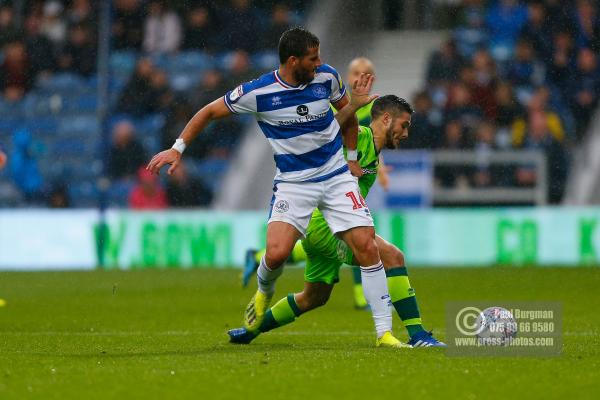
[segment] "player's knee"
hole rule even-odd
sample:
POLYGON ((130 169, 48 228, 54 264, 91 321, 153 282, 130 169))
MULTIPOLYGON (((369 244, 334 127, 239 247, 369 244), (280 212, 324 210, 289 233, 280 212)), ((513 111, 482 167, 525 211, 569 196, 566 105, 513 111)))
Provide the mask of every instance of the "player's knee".
POLYGON ((295 298, 299 308, 304 312, 320 307, 326 304, 329 298, 330 292, 312 291, 310 292, 304 292, 295 298))
POLYGON ((311 294, 308 298, 311 310, 312 309, 317 308, 322 306, 326 304, 329 298, 330 294, 329 292, 316 292, 311 294))
POLYGON ((287 247, 282 245, 275 242, 268 244, 265 255, 267 265, 271 268, 276 268, 284 264, 287 258, 289 257, 290 251, 287 247))
POLYGON ((365 236, 358 239, 355 243, 356 248, 356 252, 364 256, 373 257, 378 257, 378 247, 375 241, 375 239, 369 236, 365 235, 365 236))
POLYGON ((395 246, 392 246, 389 256, 390 258, 389 264, 398 267, 404 267, 405 265, 405 259, 404 254, 400 249, 395 246))

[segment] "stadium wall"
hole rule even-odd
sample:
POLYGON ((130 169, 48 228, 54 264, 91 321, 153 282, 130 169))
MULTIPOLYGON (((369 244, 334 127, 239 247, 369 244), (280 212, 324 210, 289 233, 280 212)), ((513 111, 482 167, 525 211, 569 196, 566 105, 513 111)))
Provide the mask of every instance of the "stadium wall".
MULTIPOLYGON (((264 242, 267 214, 260 212, 219 213, 206 211, 141 212, 110 210, 107 217, 108 240, 102 247, 96 240, 100 228, 98 213, 92 210, 54 211, 38 210, 1 210, 0 215, 0 270, 88 269, 103 268, 109 269, 238 267, 242 265, 244 252, 248 247, 260 247, 264 242)), ((376 213, 375 218, 378 232, 405 251, 409 265, 442 267, 453 266, 475 267, 500 265, 521 266, 573 266, 598 265, 600 253, 600 207, 588 208, 518 208, 496 209, 430 209, 376 213)))

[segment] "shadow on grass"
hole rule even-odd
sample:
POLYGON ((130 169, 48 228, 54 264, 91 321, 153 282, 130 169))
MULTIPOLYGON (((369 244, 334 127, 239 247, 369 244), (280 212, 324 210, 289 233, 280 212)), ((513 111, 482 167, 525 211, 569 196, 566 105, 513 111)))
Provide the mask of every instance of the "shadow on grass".
MULTIPOLYGON (((98 359, 107 358, 135 358, 158 357, 189 357, 225 354, 238 355, 250 355, 263 356, 271 352, 282 353, 293 353, 297 354, 305 352, 332 352, 349 351, 347 346, 329 346, 321 344, 301 344, 279 343, 259 343, 248 345, 244 345, 225 343, 221 344, 206 346, 201 346, 196 349, 183 350, 147 351, 126 351, 115 349, 108 349, 99 351, 74 353, 72 352, 29 352, 23 351, 12 353, 4 353, 5 356, 25 356, 48 357, 71 358, 87 359, 88 358, 98 359)), ((363 352, 366 350, 374 350, 369 346, 352 346, 351 352, 363 352)))

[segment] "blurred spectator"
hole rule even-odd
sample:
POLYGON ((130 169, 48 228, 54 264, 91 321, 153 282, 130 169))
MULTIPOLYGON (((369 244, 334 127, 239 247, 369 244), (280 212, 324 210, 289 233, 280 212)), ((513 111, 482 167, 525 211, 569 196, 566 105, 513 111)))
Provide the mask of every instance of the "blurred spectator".
POLYGON ((459 70, 463 63, 462 57, 458 53, 454 41, 448 40, 441 46, 440 50, 434 52, 429 59, 426 74, 426 79, 429 84, 434 84, 443 83, 449 81, 457 80, 459 70))
POLYGON ((588 125, 593 112, 598 103, 598 90, 600 90, 600 80, 597 56, 592 50, 585 48, 579 51, 577 59, 577 68, 575 77, 569 86, 568 93, 569 99, 574 117, 576 121, 578 138, 583 135, 588 125))
POLYGON ((153 101, 152 96, 152 90, 150 84, 151 77, 155 69, 151 60, 147 58, 141 58, 137 63, 134 73, 130 77, 129 81, 123 90, 117 106, 118 111, 138 116, 150 112, 149 103, 153 101))
MULTIPOLYGON (((547 180, 549 188, 549 199, 550 203, 558 203, 562 197, 567 177, 567 158, 566 153, 563 147, 553 136, 550 132, 547 125, 547 121, 542 114, 537 113, 532 115, 527 136, 523 144, 523 149, 532 150, 539 150, 543 151, 547 158, 547 169, 548 173, 547 180)), ((516 182, 521 186, 531 186, 535 184, 537 179, 536 170, 531 166, 520 166, 516 172, 516 182)))
MULTIPOLYGON (((468 186, 469 176, 471 169, 467 166, 439 166, 435 168, 435 176, 437 183, 444 187, 451 187, 458 186, 463 187, 468 186)), ((441 143, 442 148, 450 150, 465 150, 469 148, 464 132, 464 128, 460 121, 455 120, 447 123, 445 127, 444 137, 441 143)))
POLYGON ((96 25, 96 18, 95 11, 92 5, 90 0, 73 0, 70 5, 67 11, 67 20, 70 26, 75 25, 83 24, 90 28, 94 28, 96 25))
MULTIPOLYGON (((177 119, 173 118, 169 118, 167 122, 169 129, 164 132, 170 139, 174 140, 179 134, 193 113, 223 95, 229 89, 238 85, 243 82, 244 76, 240 76, 233 81, 225 82, 223 75, 219 70, 209 70, 203 76, 200 85, 190 96, 190 105, 191 109, 187 110, 180 108, 177 114, 177 119), (189 114, 188 118, 185 114, 189 114)), ((192 143, 186 153, 199 158, 206 156, 208 152, 216 144, 227 147, 231 145, 237 140, 239 130, 241 126, 238 118, 230 118, 217 121, 210 127, 211 134, 201 135, 192 143)))
POLYGON ((163 71, 156 69, 150 59, 143 58, 138 61, 135 71, 126 86, 123 90, 117 106, 118 111, 136 116, 142 116, 148 114, 166 110, 173 98, 173 94, 169 87, 166 75, 163 71))
POLYGON ((530 91, 535 86, 542 84, 545 79, 543 65, 536 59, 534 49, 531 42, 525 39, 520 39, 516 45, 514 58, 509 63, 508 67, 507 78, 511 81, 513 85, 526 92, 530 91))
POLYGON ((511 128, 516 119, 522 116, 524 111, 523 109, 514 96, 512 85, 509 82, 503 81, 497 84, 495 92, 495 100, 497 107, 497 113, 494 122, 500 128, 511 128))
POLYGON ((486 18, 487 27, 490 34, 490 49, 494 59, 502 61, 508 59, 512 51, 520 31, 527 21, 527 8, 517 0, 499 0, 496 4, 491 7, 486 18))
POLYGON ((135 138, 135 128, 129 121, 122 121, 113 126, 112 143, 108 153, 108 175, 113 179, 133 178, 140 167, 144 165, 148 161, 143 147, 135 138))
POLYGON ((558 115, 549 109, 548 101, 550 94, 549 90, 545 87, 541 87, 533 94, 528 104, 528 114, 526 117, 518 118, 513 125, 512 139, 514 147, 522 147, 526 134, 530 129, 531 124, 534 119, 541 118, 545 120, 545 129, 559 142, 564 141, 565 134, 561 120, 558 115))
POLYGON ((481 0, 465 0, 462 15, 462 24, 454 30, 453 35, 459 52, 463 57, 470 58, 478 49, 483 48, 487 40, 487 32, 485 28, 485 9, 481 0))
POLYGON ((66 39, 67 35, 67 26, 65 20, 62 16, 63 6, 60 1, 52 0, 45 3, 43 7, 43 17, 41 29, 42 34, 46 36, 55 46, 60 47, 66 39))
POLYGON ((7 162, 7 158, 6 154, 2 151, 2 148, 0 148, 0 170, 2 170, 6 164, 7 162))
POLYGON ((178 50, 182 40, 181 23, 179 17, 174 11, 170 10, 164 0, 151 0, 148 6, 148 15, 145 20, 144 29, 143 50, 149 53, 174 53, 178 50))
MULTIPOLYGON (((167 113, 165 125, 162 131, 162 148, 167 148, 171 147, 182 131, 194 114, 194 111, 189 103, 186 99, 178 99, 172 103, 170 108, 167 113)), ((195 153, 188 148, 186 151, 186 155, 195 153)), ((193 148, 196 142, 195 140, 188 147, 193 148)))
POLYGON ((68 42, 58 58, 58 64, 60 69, 67 71, 78 73, 84 76, 89 76, 96 70, 96 46, 88 27, 83 24, 78 24, 70 27, 68 42))
POLYGON ((480 107, 474 102, 470 92, 465 84, 461 83, 456 83, 449 89, 448 96, 448 101, 445 116, 448 121, 460 121, 463 127, 470 131, 472 131, 481 120, 483 116, 480 107))
POLYGON ((153 174, 144 167, 140 167, 137 172, 138 182, 130 194, 129 201, 129 206, 134 209, 163 209, 168 207, 168 202, 166 193, 160 184, 158 176, 153 174))
POLYGON ((150 79, 150 87, 152 96, 152 100, 149 104, 149 112, 153 113, 160 112, 164 112, 168 110, 174 98, 174 94, 169 85, 167 76, 165 72, 157 69, 152 72, 150 79))
POLYGON ((233 88, 243 83, 253 80, 259 73, 251 68, 250 58, 247 52, 242 50, 236 50, 230 54, 228 73, 228 87, 233 88))
POLYGON ((544 3, 540 0, 530 1, 528 5, 528 18, 527 22, 520 33, 521 38, 527 39, 530 42, 537 53, 538 57, 546 62, 552 58, 552 28, 547 17, 547 12, 544 3))
POLYGON ((576 63, 576 54, 572 37, 568 31, 557 31, 553 37, 553 53, 549 64, 548 79, 550 81, 560 89, 564 95, 573 78, 573 73, 576 63))
POLYGON ((202 77, 199 87, 193 91, 190 97, 190 101, 193 108, 197 110, 200 109, 214 100, 224 95, 226 91, 233 87, 230 83, 224 81, 222 73, 216 69, 212 69, 205 72, 202 77))
POLYGON ((272 49, 276 47, 282 34, 291 27, 291 20, 289 7, 282 3, 278 3, 273 8, 269 25, 261 35, 263 40, 261 48, 266 49, 272 49))
POLYGON ((4 51, 4 60, 0 66, 0 87, 6 99, 10 101, 19 101, 30 88, 33 82, 33 70, 24 43, 20 41, 16 41, 6 45, 4 51))
POLYGON ((30 55, 32 71, 36 74, 43 74, 47 75, 55 69, 55 55, 54 55, 52 42, 45 36, 41 32, 42 19, 39 15, 33 14, 27 17, 25 21, 25 41, 28 55, 30 55))
POLYGON ((167 195, 168 201, 171 207, 188 207, 209 206, 212 200, 212 194, 209 188, 200 180, 189 175, 185 163, 181 163, 169 178, 167 186, 167 195))
POLYGON ((48 201, 47 205, 51 208, 69 208, 71 204, 67 188, 64 184, 54 184, 48 195, 48 201))
POLYGON ((202 50, 213 51, 216 45, 216 25, 214 20, 214 16, 207 7, 201 6, 191 9, 186 18, 183 48, 189 50, 202 50))
POLYGON ((14 15, 13 10, 11 6, 4 5, 0 7, 0 49, 6 44, 14 41, 19 38, 19 30, 15 27, 14 22, 14 15))
POLYGON ((10 156, 9 163, 10 174, 14 183, 23 194, 28 202, 34 202, 39 201, 42 197, 42 189, 43 183, 41 174, 40 174, 36 158, 36 153, 31 132, 25 128, 16 130, 12 137, 13 145, 13 150, 10 156))
POLYGON ((578 48, 592 48, 598 41, 597 34, 598 36, 598 18, 596 5, 590 0, 577 0, 574 15, 572 20, 574 25, 574 35, 576 44, 578 48))
POLYGON ((476 100, 483 113, 486 118, 493 119, 496 115, 496 104, 494 95, 496 83, 496 66, 492 58, 486 50, 479 50, 473 55, 472 62, 472 77, 465 79, 461 76, 462 80, 467 86, 471 94, 471 98, 476 100))
POLYGON ((564 0, 544 0, 544 5, 546 10, 548 23, 554 31, 566 31, 571 30, 572 23, 571 22, 572 17, 571 13, 573 0, 569 1, 570 4, 566 5, 564 0))
POLYGON ((143 25, 144 17, 141 0, 114 0, 114 14, 112 30, 113 46, 116 49, 125 49, 138 50, 141 48, 143 37, 143 25))
POLYGON ((260 22, 255 10, 251 8, 251 0, 230 0, 230 7, 224 9, 222 18, 220 19, 223 23, 222 30, 225 33, 223 46, 228 49, 241 50, 251 53, 258 49, 260 42, 257 38, 257 33, 262 31, 260 22))
POLYGON ((412 102, 414 108, 414 112, 411 118, 410 136, 401 143, 401 148, 412 149, 432 149, 436 147, 440 141, 439 134, 439 118, 435 114, 431 98, 425 90, 415 95, 412 102))

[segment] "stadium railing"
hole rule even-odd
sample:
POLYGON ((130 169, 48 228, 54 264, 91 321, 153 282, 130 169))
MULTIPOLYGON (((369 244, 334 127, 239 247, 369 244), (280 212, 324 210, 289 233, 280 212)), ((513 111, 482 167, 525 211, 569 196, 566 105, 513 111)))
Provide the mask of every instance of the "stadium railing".
POLYGON ((475 168, 482 163, 488 165, 504 166, 508 168, 525 165, 534 168, 536 172, 536 182, 533 187, 492 186, 488 187, 454 187, 450 188, 437 186, 433 188, 433 204, 457 205, 490 204, 525 204, 546 205, 548 201, 548 177, 546 157, 543 152, 535 151, 496 151, 487 153, 483 155, 476 151, 465 151, 439 150, 431 153, 433 163, 435 167, 447 166, 452 167, 460 167, 469 166, 475 168))

